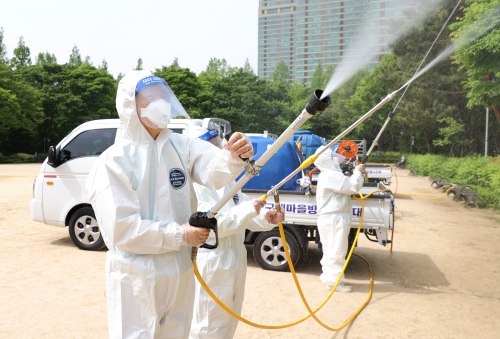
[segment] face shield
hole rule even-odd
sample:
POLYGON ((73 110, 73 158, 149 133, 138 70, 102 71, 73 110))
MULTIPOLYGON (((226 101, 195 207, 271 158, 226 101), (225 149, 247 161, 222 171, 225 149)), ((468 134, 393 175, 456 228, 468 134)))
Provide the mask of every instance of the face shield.
POLYGON ((150 128, 159 128, 163 129, 166 128, 171 119, 181 116, 189 119, 189 116, 180 103, 164 79, 158 76, 150 75, 138 81, 136 88, 136 96, 135 94, 137 111, 142 122, 150 128))

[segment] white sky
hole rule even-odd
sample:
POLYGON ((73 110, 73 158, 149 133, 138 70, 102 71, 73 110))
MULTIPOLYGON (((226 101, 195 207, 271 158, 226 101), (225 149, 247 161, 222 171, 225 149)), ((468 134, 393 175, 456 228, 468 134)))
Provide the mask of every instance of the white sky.
POLYGON ((163 66, 170 66, 176 56, 181 67, 186 67, 197 74, 206 69, 210 58, 224 58, 232 67, 242 67, 247 57, 255 73, 257 73, 258 41, 258 0, 116 0, 15 0, 3 5, 0 14, 0 25, 4 30, 4 43, 7 49, 7 58, 11 58, 21 36, 30 50, 32 62, 35 63, 39 52, 48 52, 55 55, 59 64, 68 62, 73 46, 77 46, 83 59, 89 55, 94 66, 100 66, 104 58, 108 64, 108 71, 116 77, 120 71, 125 74, 136 67, 138 58, 142 58, 143 68, 152 71, 163 66))

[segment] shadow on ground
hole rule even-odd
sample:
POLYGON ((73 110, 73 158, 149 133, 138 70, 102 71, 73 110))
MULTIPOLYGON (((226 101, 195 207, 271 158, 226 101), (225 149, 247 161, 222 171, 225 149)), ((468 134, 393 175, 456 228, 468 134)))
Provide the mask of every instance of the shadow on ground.
MULTIPOLYGON (((374 282, 376 291, 384 293, 399 292, 405 291, 411 293, 438 293, 428 288, 444 287, 450 286, 449 282, 441 271, 427 254, 394 251, 392 254, 386 248, 376 249, 357 247, 345 272, 345 277, 355 290, 360 289, 365 290, 369 283, 369 268, 364 260, 356 255, 364 257, 369 263, 372 269, 374 282)), ((321 273, 321 266, 320 262, 322 254, 318 247, 314 245, 309 248, 308 255, 296 269, 296 273, 315 275, 319 276, 321 273)), ((248 254, 247 258, 249 267, 259 267, 258 263, 255 261, 251 252, 252 246, 247 246, 248 254)))

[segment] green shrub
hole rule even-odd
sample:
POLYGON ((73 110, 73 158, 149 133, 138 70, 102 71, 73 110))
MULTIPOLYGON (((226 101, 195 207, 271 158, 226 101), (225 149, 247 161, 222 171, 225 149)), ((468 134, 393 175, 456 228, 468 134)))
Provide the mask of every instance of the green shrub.
POLYGON ((407 160, 406 169, 418 164, 417 174, 425 176, 446 178, 455 184, 467 185, 472 187, 481 195, 476 199, 482 206, 491 207, 500 210, 500 162, 493 163, 493 158, 489 157, 476 156, 460 158, 456 158, 430 154, 422 155, 417 155, 413 154, 406 156, 407 160))
POLYGON ((30 154, 20 153, 16 153, 11 155, 3 157, 3 162, 6 163, 29 163, 34 162, 34 156, 30 154))
POLYGON ((368 158, 368 162, 379 163, 390 164, 394 164, 398 162, 400 160, 401 156, 400 152, 382 152, 378 153, 376 152, 372 152, 368 158))

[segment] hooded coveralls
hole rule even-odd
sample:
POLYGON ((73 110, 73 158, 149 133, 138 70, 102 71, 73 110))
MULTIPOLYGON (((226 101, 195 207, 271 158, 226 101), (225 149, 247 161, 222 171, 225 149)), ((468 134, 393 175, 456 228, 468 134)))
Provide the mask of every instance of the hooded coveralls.
MULTIPOLYGON (((333 286, 336 282, 344 264, 348 246, 348 236, 351 225, 351 204, 350 195, 354 194, 360 190, 363 185, 364 179, 362 173, 355 169, 350 177, 344 175, 341 170, 338 157, 332 157, 332 150, 328 149, 320 155, 314 163, 320 170, 317 181, 316 199, 318 212, 318 218, 317 223, 322 245, 323 255, 321 262, 323 272, 320 277, 321 281, 328 286, 333 286)), ((318 154, 325 146, 321 146, 316 152, 318 154)))
POLYGON ((242 170, 242 165, 232 163, 231 154, 199 139, 191 139, 164 128, 155 141, 140 122, 136 112, 135 89, 137 81, 151 74, 146 71, 135 71, 126 76, 119 82, 116 104, 122 124, 122 137, 99 157, 89 175, 86 186, 105 243, 108 248, 106 263, 106 293, 108 313, 109 338, 188 338, 193 309, 194 293, 194 276, 189 247, 184 245, 181 227, 196 209, 196 196, 191 182, 218 189, 233 181, 242 170))
MULTIPOLYGON (((233 198, 228 201, 216 215, 219 235, 219 244, 217 248, 212 250, 202 248, 198 249, 197 264, 201 275, 209 287, 222 302, 237 314, 241 314, 242 305, 244 297, 245 283, 247 268, 247 252, 244 243, 245 229, 260 232, 272 229, 276 226, 265 219, 265 215, 268 210, 263 207, 258 215, 248 196, 239 191, 233 198)), ((190 335, 190 339, 228 339, 233 338, 238 324, 238 320, 222 309, 205 291, 197 280, 195 286, 195 298, 193 318, 190 335)), ((212 207, 233 187, 234 183, 217 191, 195 184, 195 189, 198 200, 198 210, 207 211, 212 207)), ((215 243, 215 239, 210 235, 208 243, 215 243)))

